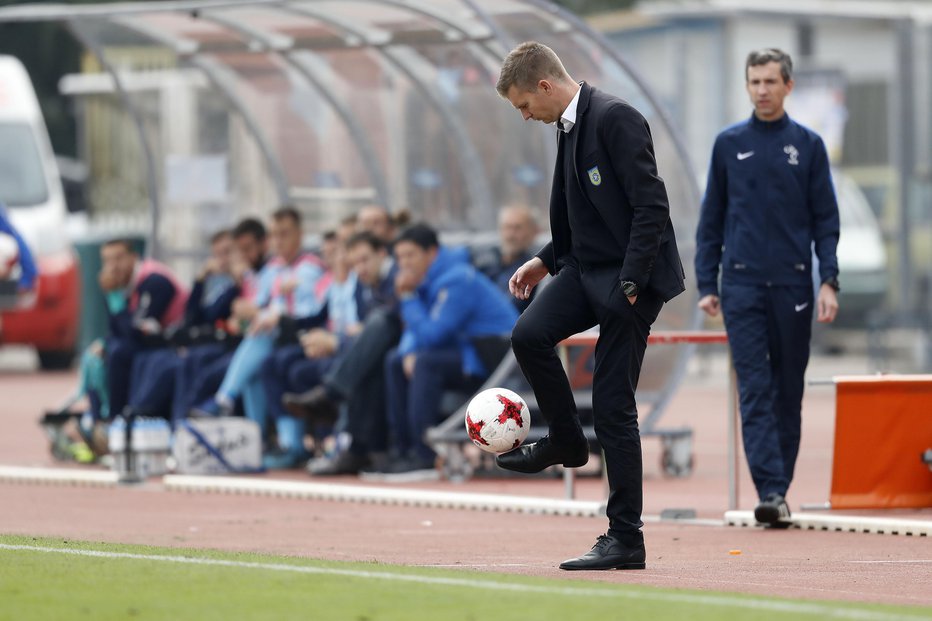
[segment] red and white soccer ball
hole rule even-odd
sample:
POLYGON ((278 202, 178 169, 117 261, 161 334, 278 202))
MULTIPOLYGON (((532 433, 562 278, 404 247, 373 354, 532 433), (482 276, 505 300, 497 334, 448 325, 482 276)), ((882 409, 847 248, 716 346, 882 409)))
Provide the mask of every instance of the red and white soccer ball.
POLYGON ((467 408, 465 422, 468 435, 475 445, 485 451, 493 453, 503 453, 518 447, 527 437, 530 426, 530 417, 527 405, 523 399, 513 391, 502 388, 491 388, 478 393, 470 402, 467 408))

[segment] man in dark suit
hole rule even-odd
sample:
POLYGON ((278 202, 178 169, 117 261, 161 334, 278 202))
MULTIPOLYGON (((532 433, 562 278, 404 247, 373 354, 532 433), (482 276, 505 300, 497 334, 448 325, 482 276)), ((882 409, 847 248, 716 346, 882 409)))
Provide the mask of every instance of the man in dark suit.
POLYGON ((580 425, 570 384, 554 347, 565 338, 599 324, 601 333, 596 347, 592 402, 596 434, 604 452, 610 490, 607 506, 609 529, 588 553, 559 565, 564 570, 607 569, 644 569, 645 555, 642 527, 642 462, 635 393, 650 328, 664 303, 684 291, 684 273, 676 245, 664 183, 658 174, 649 127, 643 116, 626 102, 572 79, 553 50, 537 42, 525 42, 510 52, 504 62, 496 90, 528 119, 557 124, 558 147, 550 205, 552 241, 514 273, 509 284, 512 294, 523 300, 548 273, 555 275, 551 283, 539 292, 513 329, 512 346, 516 357, 533 390, 550 430, 547 437, 497 457, 499 467, 529 474, 556 464, 577 468, 588 462, 589 447, 580 425))

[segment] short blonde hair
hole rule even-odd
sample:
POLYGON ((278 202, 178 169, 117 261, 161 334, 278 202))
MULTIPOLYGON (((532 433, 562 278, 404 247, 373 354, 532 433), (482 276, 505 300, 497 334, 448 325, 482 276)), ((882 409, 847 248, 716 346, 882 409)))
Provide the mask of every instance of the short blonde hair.
POLYGON ((527 92, 536 92, 539 80, 550 78, 559 81, 570 81, 571 79, 560 59, 552 49, 545 45, 535 41, 527 41, 514 48, 505 58, 496 87, 497 91, 502 97, 506 97, 508 92, 513 86, 527 92))

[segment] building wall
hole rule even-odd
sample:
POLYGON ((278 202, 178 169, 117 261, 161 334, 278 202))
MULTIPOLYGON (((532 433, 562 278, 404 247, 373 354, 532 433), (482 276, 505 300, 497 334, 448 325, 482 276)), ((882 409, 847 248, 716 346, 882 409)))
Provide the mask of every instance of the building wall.
MULTIPOLYGON (((888 20, 813 19, 806 22, 811 30, 811 49, 802 50, 802 21, 796 16, 757 16, 739 13, 734 15, 666 16, 649 20, 627 20, 628 27, 605 31, 608 37, 655 91, 683 133, 694 167, 702 172, 706 169, 714 138, 721 129, 750 116, 751 108, 745 86, 744 67, 748 51, 763 47, 778 47, 792 54, 797 71, 836 71, 844 77, 848 95, 848 120, 845 130, 845 148, 840 163, 861 166, 891 166, 894 162, 894 144, 890 143, 896 124, 897 37, 894 24, 888 20)), ((794 115, 794 100, 791 95, 786 104, 790 114, 794 115)), ((927 75, 919 84, 930 82, 927 75)), ((929 143, 927 138, 920 138, 922 144, 929 143)))
MULTIPOLYGON (((834 163, 863 189, 880 224, 889 262, 888 304, 910 314, 932 297, 932 199, 932 25, 897 3, 863 3, 879 9, 872 15, 828 14, 842 3, 819 5, 800 3, 780 14, 781 7, 751 0, 741 5, 710 1, 679 4, 644 2, 634 18, 593 20, 642 75, 673 116, 685 138, 694 169, 706 171, 714 138, 722 128, 751 114, 743 78, 745 57, 752 48, 781 47, 793 56, 800 87, 809 78, 827 75, 837 83, 822 92, 844 93, 842 117, 846 119, 834 163), (817 9, 823 14, 806 14, 817 9)), ((802 103, 802 87, 785 102, 790 115, 801 119, 818 106, 802 103)))

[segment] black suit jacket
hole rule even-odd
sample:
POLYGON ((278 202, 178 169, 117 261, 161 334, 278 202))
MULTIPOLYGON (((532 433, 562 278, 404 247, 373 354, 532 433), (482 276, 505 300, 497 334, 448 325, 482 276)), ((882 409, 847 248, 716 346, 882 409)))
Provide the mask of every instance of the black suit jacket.
POLYGON ((575 153, 564 153, 565 138, 561 136, 553 179, 550 207, 552 240, 537 254, 553 275, 571 253, 571 240, 564 184, 577 183, 588 201, 598 212, 622 250, 625 258, 618 279, 637 283, 640 289, 654 292, 666 302, 685 290, 685 274, 676 243, 664 182, 658 174, 649 125, 638 111, 622 100, 582 83, 577 108, 577 119, 572 131, 577 132, 575 153), (565 179, 565 157, 572 157, 575 178, 565 179), (597 185, 591 181, 588 172, 597 166, 600 177, 597 185))

